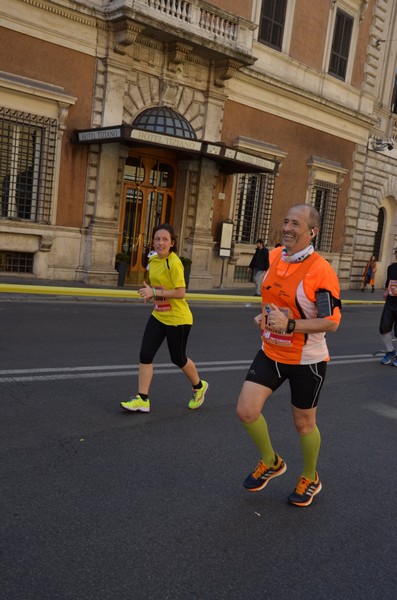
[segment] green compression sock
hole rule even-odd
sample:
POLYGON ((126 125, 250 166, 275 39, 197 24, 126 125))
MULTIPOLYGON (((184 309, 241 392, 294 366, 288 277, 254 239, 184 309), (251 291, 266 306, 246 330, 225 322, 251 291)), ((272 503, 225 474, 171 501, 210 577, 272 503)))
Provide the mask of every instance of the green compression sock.
POLYGON ((268 466, 272 466, 275 462, 275 454, 271 442, 266 421, 261 413, 256 421, 249 423, 243 423, 244 426, 248 434, 260 451, 263 462, 268 466))
POLYGON ((321 444, 321 437, 317 425, 314 430, 307 435, 299 436, 304 462, 304 469, 302 475, 311 480, 315 480, 316 472, 316 466, 321 444))

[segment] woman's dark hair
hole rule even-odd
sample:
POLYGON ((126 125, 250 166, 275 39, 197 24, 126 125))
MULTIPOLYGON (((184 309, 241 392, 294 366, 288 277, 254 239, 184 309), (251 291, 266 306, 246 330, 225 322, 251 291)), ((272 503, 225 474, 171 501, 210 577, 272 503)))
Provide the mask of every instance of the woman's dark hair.
POLYGON ((161 230, 165 230, 169 233, 171 238, 171 242, 173 242, 173 246, 171 247, 170 252, 174 252, 177 253, 176 242, 176 236, 173 228, 169 223, 166 223, 159 225, 154 228, 153 231, 152 240, 157 232, 157 231, 161 230))

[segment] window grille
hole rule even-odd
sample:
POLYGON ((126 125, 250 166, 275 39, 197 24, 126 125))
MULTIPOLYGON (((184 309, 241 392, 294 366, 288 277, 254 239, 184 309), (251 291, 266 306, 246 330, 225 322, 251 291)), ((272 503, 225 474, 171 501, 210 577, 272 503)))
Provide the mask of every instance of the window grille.
POLYGON ((243 174, 239 176, 235 220, 236 225, 235 230, 235 242, 251 244, 255 243, 258 238, 266 240, 268 236, 270 219, 273 199, 275 176, 272 172, 264 174, 243 174))
POLYGON ((329 253, 332 249, 332 244, 336 213, 339 188, 337 185, 325 181, 315 180, 311 197, 311 204, 317 209, 320 214, 320 223, 319 232, 316 237, 315 244, 316 249, 329 253))
POLYGON ((32 253, 21 252, 1 251, 0 249, 0 272, 15 273, 33 273, 33 262, 34 254, 32 253))
POLYGON ((287 0, 263 0, 260 19, 260 25, 258 37, 258 41, 263 43, 276 49, 281 50, 282 46, 287 0))
POLYGON ((349 54, 353 25, 353 18, 341 11, 337 10, 330 60, 329 69, 329 73, 343 80, 345 79, 349 54))
POLYGON ((0 108, 0 192, 1 202, 0 217, 9 219, 26 220, 39 223, 50 223, 51 211, 57 132, 57 124, 56 120, 15 111, 10 109, 0 108))
POLYGON ((236 266, 234 272, 234 282, 244 283, 248 283, 252 281, 252 275, 251 271, 248 270, 246 266, 236 266))

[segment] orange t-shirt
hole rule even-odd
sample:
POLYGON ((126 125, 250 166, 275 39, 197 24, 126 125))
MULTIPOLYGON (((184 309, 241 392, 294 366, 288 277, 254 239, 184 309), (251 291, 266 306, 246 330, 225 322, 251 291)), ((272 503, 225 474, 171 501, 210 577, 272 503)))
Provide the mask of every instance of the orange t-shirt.
MULTIPOLYGON (((340 293, 338 278, 332 267, 325 259, 315 252, 300 263, 289 263, 282 261, 282 248, 277 248, 270 253, 270 266, 264 277, 261 288, 263 312, 262 348, 266 355, 274 361, 289 364, 310 364, 330 360, 324 332, 306 334, 297 332, 289 334, 275 332, 268 326, 266 317, 268 306, 273 303, 291 319, 312 319, 318 317, 315 294, 317 290, 324 289, 330 292, 334 298, 339 299, 340 293)), ((340 323, 341 313, 339 307, 335 307, 332 315, 325 318, 340 323)))

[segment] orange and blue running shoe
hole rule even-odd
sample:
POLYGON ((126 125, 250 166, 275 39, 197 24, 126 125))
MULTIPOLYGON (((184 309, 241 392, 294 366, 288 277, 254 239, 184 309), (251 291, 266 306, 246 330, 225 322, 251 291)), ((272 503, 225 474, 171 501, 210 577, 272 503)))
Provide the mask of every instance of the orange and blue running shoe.
POLYGON ((254 492, 262 490, 272 478, 279 476, 285 473, 287 469, 287 465, 280 456, 276 453, 276 460, 274 466, 268 466, 261 460, 254 471, 245 479, 243 485, 249 492, 254 492))
POLYGON ((301 476, 295 489, 293 493, 288 496, 288 502, 291 504, 304 507, 310 505, 312 501, 314 496, 320 492, 322 488, 322 485, 319 479, 318 473, 316 471, 316 476, 314 481, 307 478, 303 476, 301 476))

